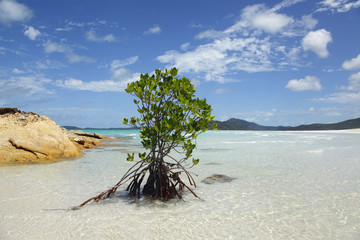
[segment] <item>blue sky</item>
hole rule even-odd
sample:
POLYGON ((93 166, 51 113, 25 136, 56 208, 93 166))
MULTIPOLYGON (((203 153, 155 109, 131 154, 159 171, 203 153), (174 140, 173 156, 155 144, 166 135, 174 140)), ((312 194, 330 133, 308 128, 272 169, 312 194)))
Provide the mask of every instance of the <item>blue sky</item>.
POLYGON ((127 83, 138 79, 140 73, 151 73, 157 68, 164 69, 176 66, 182 75, 190 78, 196 86, 197 96, 207 99, 217 120, 225 120, 235 117, 265 125, 295 125, 319 122, 326 123, 360 117, 360 0, 325 0, 321 1, 305 0, 265 1, 250 0, 164 1, 137 0, 128 1, 80 1, 0 0, 0 107, 14 107, 48 116, 61 125, 74 125, 84 127, 120 127, 122 117, 136 116, 136 108, 131 97, 123 91, 127 83))

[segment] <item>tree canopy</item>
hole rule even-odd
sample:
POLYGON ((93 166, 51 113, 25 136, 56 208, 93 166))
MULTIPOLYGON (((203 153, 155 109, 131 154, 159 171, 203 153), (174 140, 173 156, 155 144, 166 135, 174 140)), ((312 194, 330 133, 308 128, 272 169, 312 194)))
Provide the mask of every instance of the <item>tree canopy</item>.
POLYGON ((195 192, 180 178, 181 172, 185 174, 190 185, 196 186, 193 177, 185 168, 188 159, 192 160, 190 167, 199 163, 199 159, 192 158, 192 153, 196 146, 195 141, 199 134, 205 132, 211 127, 215 129, 216 125, 211 126, 214 117, 211 113, 211 106, 207 104, 206 99, 201 99, 195 96, 195 87, 187 77, 178 77, 178 71, 175 67, 171 69, 163 71, 156 69, 153 75, 145 74, 141 74, 139 81, 129 83, 125 91, 135 97, 134 102, 140 115, 139 117, 124 118, 123 123, 140 129, 140 133, 141 141, 144 151, 139 153, 136 157, 134 153, 127 155, 127 161, 136 161, 135 165, 126 173, 117 185, 110 189, 89 200, 99 200, 107 197, 114 193, 118 187, 126 181, 131 181, 127 188, 128 192, 135 196, 140 196, 141 192, 141 184, 147 175, 147 180, 142 190, 142 194, 151 198, 165 200, 171 199, 176 196, 182 198, 181 193, 184 187, 188 189, 196 196, 195 192), (175 153, 180 154, 181 158, 177 160, 172 154, 175 153))

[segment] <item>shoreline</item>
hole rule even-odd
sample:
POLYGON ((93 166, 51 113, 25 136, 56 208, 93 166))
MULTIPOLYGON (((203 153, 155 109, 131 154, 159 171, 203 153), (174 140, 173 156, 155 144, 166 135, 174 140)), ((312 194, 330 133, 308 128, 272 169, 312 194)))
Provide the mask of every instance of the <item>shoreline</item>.
MULTIPOLYGON (((209 131, 235 131, 254 132, 290 132, 295 133, 297 132, 302 133, 300 132, 307 133, 343 133, 360 134, 360 128, 356 128, 352 129, 348 129, 328 130, 240 130, 232 129, 234 130, 226 129, 221 129, 215 130, 209 129, 209 131)), ((141 130, 139 129, 100 129, 96 128, 92 129, 88 128, 83 128, 85 129, 78 128, 78 130, 83 131, 94 131, 98 130, 103 131, 118 131, 137 130, 141 130)))
MULTIPOLYGON (((296 132, 313 133, 347 133, 356 134, 360 134, 360 128, 357 128, 353 129, 349 129, 331 130, 292 130, 278 131, 281 132, 296 132)), ((275 132, 277 132, 276 130, 275 132)))

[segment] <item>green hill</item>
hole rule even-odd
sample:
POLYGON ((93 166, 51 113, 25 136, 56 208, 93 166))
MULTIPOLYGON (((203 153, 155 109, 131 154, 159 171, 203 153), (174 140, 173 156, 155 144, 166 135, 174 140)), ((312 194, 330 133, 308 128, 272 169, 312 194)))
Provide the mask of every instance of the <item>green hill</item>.
POLYGON ((213 121, 218 124, 218 129, 221 130, 266 130, 277 131, 281 130, 282 131, 291 130, 295 131, 308 130, 334 130, 349 129, 360 128, 360 118, 352 119, 336 123, 324 124, 317 123, 306 125, 300 125, 295 127, 283 126, 265 126, 257 124, 253 122, 249 122, 241 119, 232 118, 226 121, 213 121))

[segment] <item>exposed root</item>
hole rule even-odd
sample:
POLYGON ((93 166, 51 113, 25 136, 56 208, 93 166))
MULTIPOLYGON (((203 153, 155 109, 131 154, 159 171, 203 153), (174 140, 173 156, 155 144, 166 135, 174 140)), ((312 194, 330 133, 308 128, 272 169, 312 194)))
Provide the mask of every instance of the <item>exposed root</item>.
POLYGON ((92 201, 98 202, 112 196, 120 186, 129 181, 131 181, 126 189, 130 195, 140 198, 141 194, 141 185, 147 175, 147 179, 142 190, 142 194, 152 199, 159 199, 165 201, 172 199, 176 197, 183 199, 181 194, 184 188, 188 189, 195 197, 199 198, 194 191, 181 180, 180 175, 183 171, 186 174, 190 185, 194 185, 196 188, 195 182, 191 174, 178 162, 175 164, 165 163, 164 161, 148 163, 144 161, 139 161, 130 168, 116 185, 109 189, 87 200, 80 205, 81 207, 92 201))

